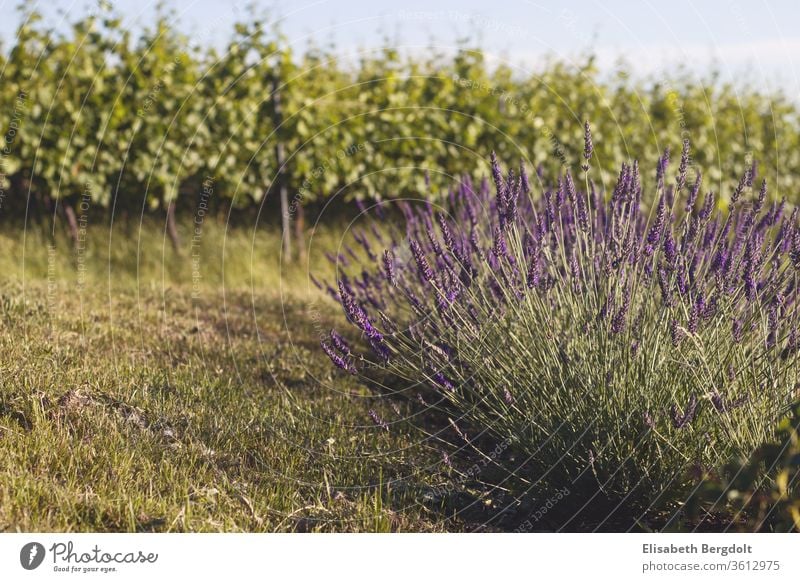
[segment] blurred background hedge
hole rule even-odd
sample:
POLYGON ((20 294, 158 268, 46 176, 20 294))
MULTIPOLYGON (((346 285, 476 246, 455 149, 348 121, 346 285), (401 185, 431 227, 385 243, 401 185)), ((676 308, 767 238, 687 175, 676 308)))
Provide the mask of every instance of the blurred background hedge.
POLYGON ((590 54, 577 64, 551 59, 528 71, 497 61, 466 44, 454 54, 402 55, 391 49, 361 53, 358 61, 342 60, 335 48, 311 47, 299 54, 264 18, 253 17, 235 27, 224 49, 196 47, 212 44, 202 38, 193 42, 171 26, 165 13, 135 36, 110 9, 105 8, 73 23, 67 33, 53 31, 34 13, 26 14, 16 36, 0 51, 0 132, 0 215, 13 219, 60 216, 73 232, 83 213, 113 211, 112 217, 166 211, 169 220, 195 214, 200 204, 226 216, 229 210, 271 209, 261 217, 271 220, 281 215, 277 192, 284 189, 284 213, 298 222, 295 232, 303 232, 302 207, 315 207, 335 196, 343 200, 446 193, 460 173, 488 173, 487 158, 493 149, 504 160, 519 159, 552 174, 564 164, 577 169, 581 162, 584 119, 590 119, 596 146, 592 178, 599 183, 612 180, 621 162, 637 159, 650 168, 666 146, 679 153, 683 138, 692 140, 693 163, 704 169, 704 188, 727 193, 747 165, 756 159, 760 176, 769 180, 771 196, 797 201, 800 165, 798 104, 783 94, 723 84, 711 72, 705 80, 677 72, 669 78, 633 78, 622 64, 613 73, 598 71, 590 54))

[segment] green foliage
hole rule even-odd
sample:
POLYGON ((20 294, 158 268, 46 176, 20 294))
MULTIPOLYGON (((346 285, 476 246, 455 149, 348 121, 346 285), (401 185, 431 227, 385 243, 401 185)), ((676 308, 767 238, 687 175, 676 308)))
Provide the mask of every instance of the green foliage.
POLYGON ((523 159, 548 171, 579 161, 583 119, 591 119, 598 142, 595 180, 608 184, 620 163, 638 155, 646 166, 652 165, 665 146, 676 148, 689 137, 699 153, 695 162, 708 170, 705 185, 723 192, 738 178, 735 170, 754 157, 773 186, 771 195, 796 199, 800 162, 798 107, 784 96, 724 85, 712 76, 707 83, 681 75, 655 81, 632 81, 623 68, 615 78, 601 77, 590 55, 577 67, 552 59, 528 74, 488 62, 480 51, 464 45, 454 56, 405 57, 391 49, 362 57, 358 63, 342 62, 333 48, 312 47, 296 54, 286 39, 256 14, 236 26, 224 50, 209 48, 208 38, 198 35, 199 49, 171 26, 171 15, 163 13, 137 36, 124 29, 113 10, 102 5, 99 10, 73 23, 66 35, 53 32, 35 12, 27 13, 0 68, 4 90, 0 98, 0 125, 7 134, 2 164, 2 187, 20 195, 70 200, 89 194, 94 205, 154 210, 182 194, 197 194, 206 175, 215 178, 214 196, 241 207, 260 203, 272 187, 277 171, 275 143, 282 143, 286 153, 285 172, 290 194, 302 202, 320 201, 343 189, 344 198, 387 197, 446 191, 465 167, 472 167, 495 149, 503 159, 523 159), (282 104, 282 120, 275 119, 276 93, 282 104), (433 189, 424 188, 426 170, 433 189))

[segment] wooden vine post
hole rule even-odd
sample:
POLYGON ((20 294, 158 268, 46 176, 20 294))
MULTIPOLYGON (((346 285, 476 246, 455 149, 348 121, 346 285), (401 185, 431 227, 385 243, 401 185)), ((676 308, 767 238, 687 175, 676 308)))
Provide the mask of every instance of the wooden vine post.
POLYGON ((279 79, 277 74, 272 75, 272 87, 273 121, 275 129, 274 135, 276 141, 275 152, 277 167, 276 180, 279 191, 281 210, 282 232, 282 246, 283 258, 287 263, 292 261, 290 218, 288 195, 285 170, 285 154, 281 128, 283 123, 282 108, 279 87, 279 79))

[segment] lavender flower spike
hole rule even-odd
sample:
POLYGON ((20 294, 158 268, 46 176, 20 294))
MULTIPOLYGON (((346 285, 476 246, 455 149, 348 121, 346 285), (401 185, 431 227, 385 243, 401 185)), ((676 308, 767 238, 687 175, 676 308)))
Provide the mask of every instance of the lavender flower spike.
POLYGON ((332 329, 330 333, 331 342, 335 348, 344 354, 348 356, 352 354, 352 350, 345 340, 337 331, 332 329))
POLYGON ((417 265, 420 276, 423 280, 433 283, 434 281, 434 274, 418 242, 412 238, 408 242, 417 265))
POLYGON ((374 409, 369 409, 368 414, 373 423, 380 428, 387 431, 389 430, 389 427, 385 420, 380 417, 374 409))
POLYGON ((508 257, 508 250, 506 241, 502 231, 499 227, 496 227, 494 231, 493 248, 493 252, 495 256, 499 259, 508 257))
POLYGON ((520 170, 519 168, 520 176, 520 181, 522 192, 525 194, 529 194, 531 190, 530 189, 529 179, 523 163, 520 163, 520 170))
POLYGON ((673 425, 676 429, 680 429, 684 428, 692 422, 696 415, 698 400, 695 394, 692 394, 685 410, 682 414, 679 413, 676 405, 673 405, 671 409, 671 413, 673 425))
POLYGON ((396 271, 394 261, 394 254, 390 249, 384 250, 383 259, 384 270, 386 278, 392 286, 396 286, 397 282, 396 271))
POLYGON ((323 350, 337 367, 351 374, 356 374, 357 370, 349 360, 337 353, 330 345, 323 341, 321 344, 323 350))
POLYGON ((647 246, 645 250, 645 256, 649 256, 653 253, 661 238, 661 235, 665 225, 666 217, 666 212, 665 205, 666 201, 663 193, 659 200, 655 218, 647 236, 647 246))
POLYGON ((433 375, 433 379, 436 384, 448 391, 451 392, 455 391, 455 387, 453 383, 441 372, 437 372, 433 375))
POLYGON ((587 120, 584 125, 584 150, 583 155, 586 162, 582 166, 583 171, 588 171, 589 167, 589 162, 592 156, 593 150, 593 144, 589 121, 587 120))
POLYGON ((339 287, 339 298, 349 322, 350 321, 354 324, 363 329, 364 322, 367 318, 366 314, 363 309, 354 298, 343 281, 341 279, 338 283, 339 287))
POLYGON ((504 216, 507 204, 507 196, 506 187, 495 152, 492 152, 491 157, 491 169, 493 180, 495 184, 497 192, 497 204, 498 212, 501 218, 504 216))
POLYGON ((690 153, 690 143, 688 139, 685 139, 683 143, 683 148, 680 161, 677 179, 676 180, 676 192, 682 190, 686 183, 686 176, 690 158, 689 151, 690 153))

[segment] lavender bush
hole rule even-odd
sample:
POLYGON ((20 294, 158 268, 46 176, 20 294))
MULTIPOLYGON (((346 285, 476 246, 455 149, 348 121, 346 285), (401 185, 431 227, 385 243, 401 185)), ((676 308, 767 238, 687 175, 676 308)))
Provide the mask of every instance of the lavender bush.
POLYGON ((772 437, 775 425, 793 400, 798 374, 798 270, 800 266, 800 233, 797 210, 769 200, 766 183, 755 183, 755 167, 749 167, 727 200, 703 191, 701 173, 691 168, 688 141, 672 173, 668 151, 661 158, 652 181, 641 176, 638 164, 623 165, 611 192, 600 192, 590 179, 593 144, 587 123, 584 162, 576 180, 568 170, 551 186, 542 186, 542 175, 530 180, 523 166, 503 172, 493 155, 490 176, 477 187, 466 177, 441 207, 403 205, 406 229, 387 240, 386 227, 356 234, 358 245, 335 258, 341 271, 336 288, 327 286, 363 339, 363 346, 350 345, 335 331, 323 346, 335 365, 356 375, 377 366, 409 385, 408 393, 431 406, 444 406, 521 451, 527 476, 541 489, 580 488, 611 501, 645 509, 660 499, 678 502, 689 488, 687 468, 712 469, 719 460, 749 453, 772 437))

